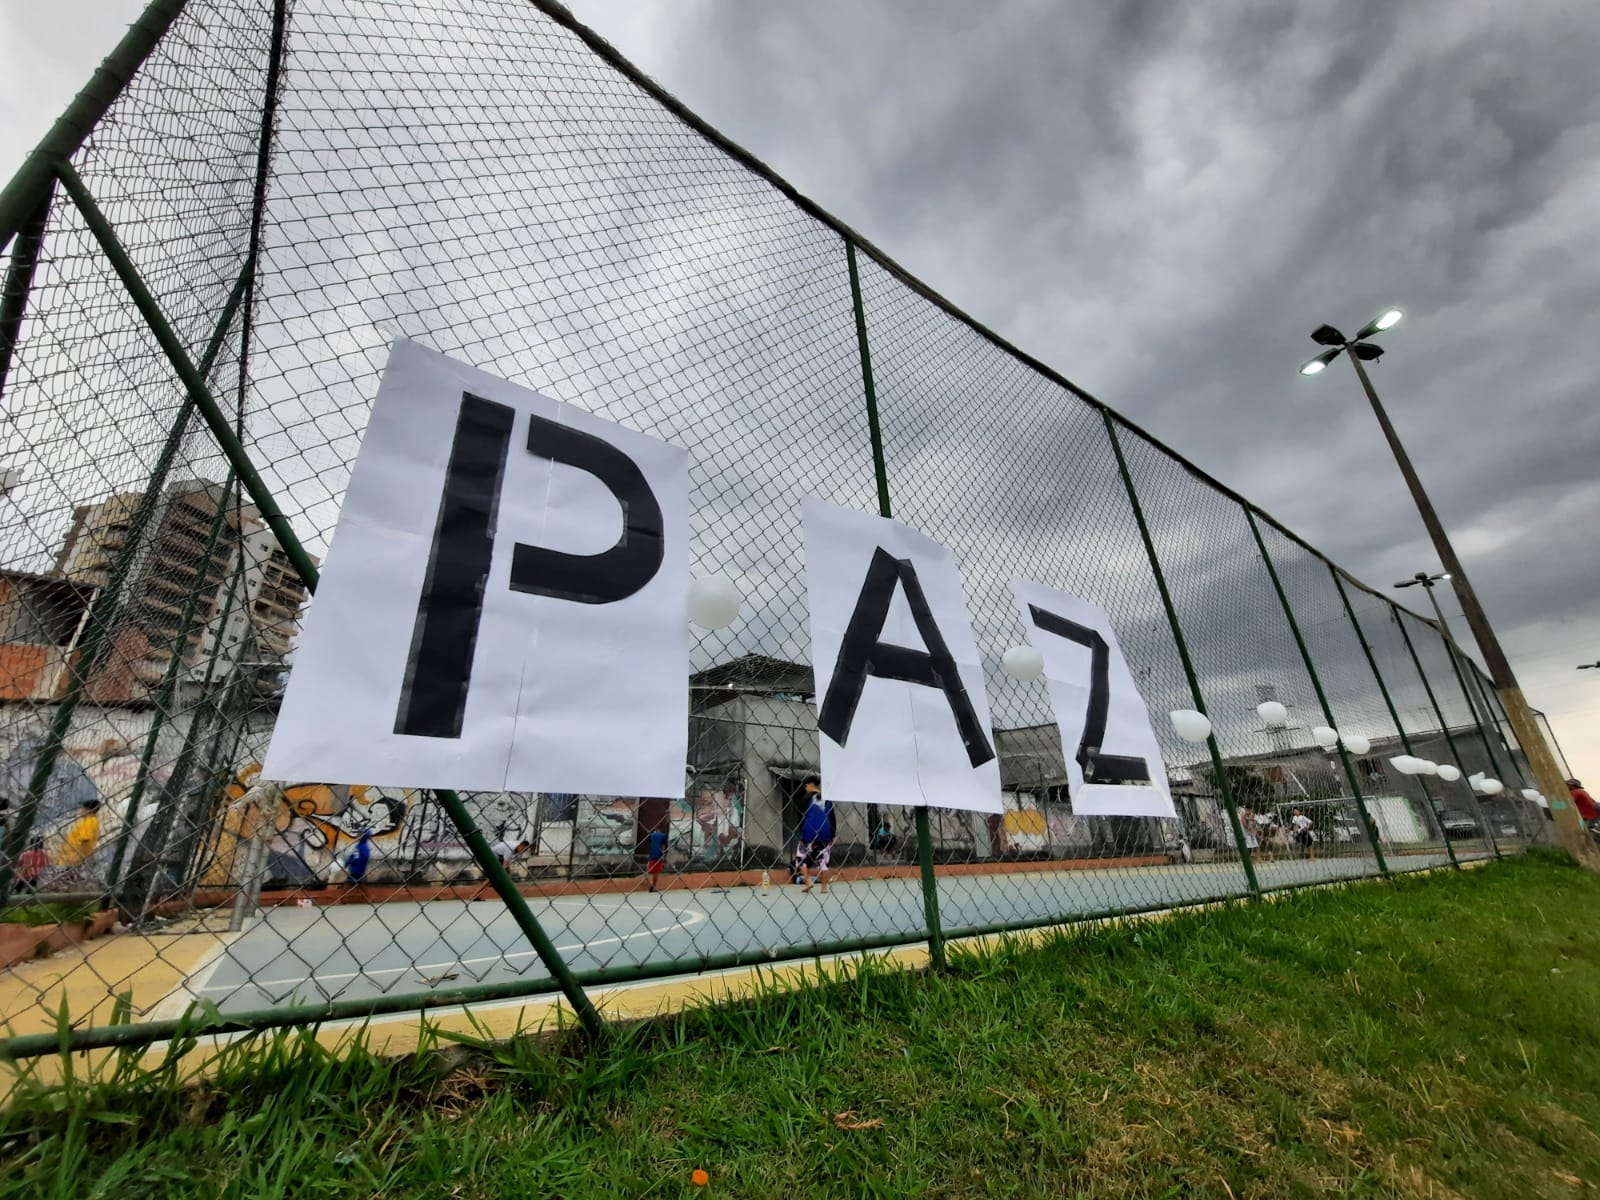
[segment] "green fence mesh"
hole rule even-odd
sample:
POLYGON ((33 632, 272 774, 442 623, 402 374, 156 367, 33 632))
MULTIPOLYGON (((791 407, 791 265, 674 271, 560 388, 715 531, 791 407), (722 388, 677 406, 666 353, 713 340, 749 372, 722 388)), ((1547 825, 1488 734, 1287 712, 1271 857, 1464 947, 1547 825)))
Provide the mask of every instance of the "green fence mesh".
POLYGON ((232 1029, 556 991, 515 902, 520 896, 582 985, 930 940, 913 812, 884 806, 841 812, 835 882, 824 902, 789 883, 805 778, 819 766, 797 496, 876 512, 878 496, 847 250, 855 242, 893 514, 955 551, 988 678, 1007 811, 994 818, 935 808, 929 830, 944 935, 1023 927, 1486 857, 1545 835, 1492 689, 1455 667, 1437 628, 1333 571, 1327 561, 1184 461, 975 324, 682 112, 544 0, 158 0, 146 22, 178 15, 71 156, 39 192, 26 171, 9 192, 0 334, 7 482, 0 545, 0 798, 7 802, 0 889, 12 936, 0 981, 10 1053, 50 1051, 63 1002, 82 1045, 168 1037, 185 1014, 232 1029), (512 882, 488 878, 447 793, 295 783, 279 791, 255 786, 310 593, 267 500, 315 562, 327 551, 390 342, 402 336, 689 450, 694 570, 734 578, 747 596, 740 622, 699 636, 692 653, 689 779, 682 797, 467 794, 467 823, 510 852, 512 882), (1045 692, 999 670, 1001 652, 1025 638, 1006 585, 1015 574, 1069 590, 1107 609, 1155 723, 1179 820, 1076 815, 1045 692), (92 217, 97 206, 215 403, 185 386, 92 217), (656 828, 670 836, 664 893, 643 892, 642 838, 656 828), (1212 715, 1216 750, 1177 739, 1166 713, 1201 705, 1212 715), (1461 781, 1399 774, 1388 760, 1404 752, 1461 767, 1461 781), (32 959, 52 928, 56 944, 117 919, 115 940, 32 959), (344 853, 363 828, 375 838, 365 879, 348 881, 344 853), (1315 741, 1322 724, 1370 743, 1348 756, 1315 741), (1480 801, 1464 778, 1480 771, 1507 788, 1480 801), (1256 711, 1267 700, 1288 706, 1288 722, 1269 726, 1256 711), (125 992, 133 1024, 110 1025, 125 992))

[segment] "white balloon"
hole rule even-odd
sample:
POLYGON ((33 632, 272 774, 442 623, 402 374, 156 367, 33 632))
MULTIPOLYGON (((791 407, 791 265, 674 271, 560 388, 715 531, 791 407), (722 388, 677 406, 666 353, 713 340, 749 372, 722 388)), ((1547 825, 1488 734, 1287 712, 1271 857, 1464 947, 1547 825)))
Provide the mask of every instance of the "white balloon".
POLYGON ((1405 775, 1412 775, 1420 773, 1421 760, 1413 756, 1403 754, 1390 757, 1388 761, 1394 769, 1405 775))
POLYGON ((1439 766, 1431 760, 1419 759, 1420 767, 1418 774, 1433 775, 1437 775, 1439 771, 1439 766))
POLYGON ((1488 795, 1497 795, 1503 792, 1505 786, 1501 781, 1491 778, 1487 778, 1483 780, 1482 787, 1483 792, 1488 795))
POLYGON ((1283 727, 1288 721, 1288 710, 1282 703, 1275 701, 1264 701, 1255 708, 1259 716, 1268 727, 1283 727))
POLYGON ((1363 735, 1340 735, 1347 750, 1358 756, 1366 755, 1371 749, 1371 741, 1363 735))
POLYGON ((1437 776, 1445 782, 1452 783, 1461 779, 1461 771, 1456 766, 1448 764, 1439 764, 1437 771, 1437 776))
POLYGON ((1212 731, 1212 724, 1204 714, 1192 709, 1173 710, 1169 715, 1172 725, 1178 736, 1186 741, 1197 743, 1206 741, 1212 731))
POLYGON ((743 597, 737 585, 725 575, 710 575, 692 580, 687 595, 688 614, 693 623, 707 630, 716 630, 726 627, 738 617, 743 603, 743 597))
POLYGON ((1017 645, 1006 650, 1002 656, 1001 662, 1002 670, 1013 679, 1024 682, 1036 680, 1042 675, 1044 668, 1044 661, 1042 653, 1031 645, 1017 645))
POLYGON ((1311 730, 1312 736, 1318 745, 1325 749, 1330 749, 1337 745, 1340 739, 1338 731, 1330 726, 1318 725, 1311 730))
POLYGON ((1526 801, 1537 803, 1543 799, 1542 794, 1534 789, 1521 789, 1521 794, 1526 801))

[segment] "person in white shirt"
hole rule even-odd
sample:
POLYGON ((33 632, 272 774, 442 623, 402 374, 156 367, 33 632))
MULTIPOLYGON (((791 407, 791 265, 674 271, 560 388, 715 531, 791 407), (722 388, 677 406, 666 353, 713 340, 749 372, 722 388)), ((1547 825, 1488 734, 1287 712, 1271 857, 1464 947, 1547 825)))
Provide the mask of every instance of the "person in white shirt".
POLYGON ((1291 822, 1295 842, 1305 853, 1308 859, 1314 860, 1315 856, 1314 838, 1312 831, 1312 820, 1298 809, 1294 809, 1291 822))
POLYGON ((1260 812, 1255 816, 1263 858, 1268 862, 1275 861, 1275 850, 1273 836, 1276 823, 1273 816, 1270 812, 1260 812))

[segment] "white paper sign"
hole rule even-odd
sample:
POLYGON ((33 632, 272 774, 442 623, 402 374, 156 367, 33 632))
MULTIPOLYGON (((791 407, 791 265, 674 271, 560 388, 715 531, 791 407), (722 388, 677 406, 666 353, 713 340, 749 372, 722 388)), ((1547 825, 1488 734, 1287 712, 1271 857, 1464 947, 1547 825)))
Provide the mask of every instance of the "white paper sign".
POLYGON ((667 796, 682 794, 687 745, 688 453, 401 340, 392 349, 290 679, 263 772, 269 778, 386 786, 667 796))
POLYGON ((1002 811, 999 773, 982 669, 953 555, 948 550, 899 522, 847 510, 807 497, 802 504, 813 669, 816 680, 821 766, 825 792, 834 802, 923 805, 997 813, 1002 811))
POLYGON ((1047 685, 1062 739, 1073 812, 1079 815, 1119 815, 1175 818, 1165 767, 1146 707, 1120 649, 1110 619, 1104 611, 1069 594, 1022 579, 1013 579, 1010 585, 1031 643, 1043 655, 1047 685))

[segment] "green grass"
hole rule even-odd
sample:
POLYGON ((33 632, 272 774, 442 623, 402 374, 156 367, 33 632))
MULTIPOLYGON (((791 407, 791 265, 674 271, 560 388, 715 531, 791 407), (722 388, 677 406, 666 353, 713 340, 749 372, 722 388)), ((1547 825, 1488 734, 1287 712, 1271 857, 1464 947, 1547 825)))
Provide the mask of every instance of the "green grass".
POLYGON ((1073 932, 984 954, 957 954, 943 978, 868 968, 852 979, 634 1026, 602 1053, 585 1053, 574 1037, 518 1040, 498 1047, 444 1046, 414 1059, 332 1058, 300 1034, 263 1038, 232 1055, 219 1078, 187 1090, 165 1075, 26 1091, 0 1122, 0 1197, 429 1197, 1232 1196, 1575 1197, 1600 1183, 1600 879, 1551 858, 1530 856, 1477 871, 1295 894, 1278 902, 1073 932), (708 1189, 690 1185, 693 1168, 710 1172, 708 1189))
POLYGON ((24 903, 0 909, 0 922, 32 925, 69 924, 85 921, 97 913, 98 907, 95 903, 38 901, 31 903, 24 903))

